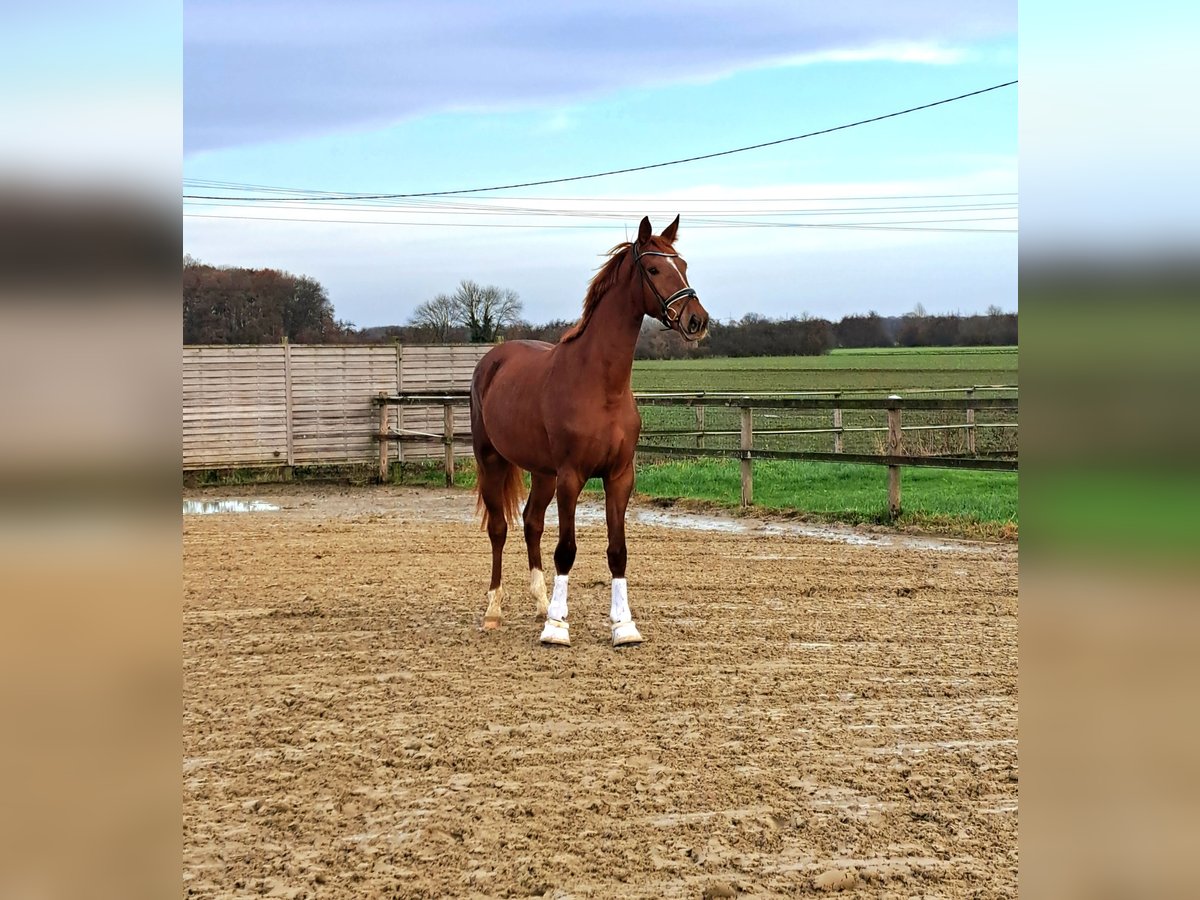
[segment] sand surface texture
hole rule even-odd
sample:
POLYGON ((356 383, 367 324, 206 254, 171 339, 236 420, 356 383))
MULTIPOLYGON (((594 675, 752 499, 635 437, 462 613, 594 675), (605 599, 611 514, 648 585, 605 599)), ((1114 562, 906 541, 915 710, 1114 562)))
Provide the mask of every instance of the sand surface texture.
MULTIPOLYGON (((1017 549, 1011 545, 816 537, 755 521, 696 528, 656 511, 653 526, 630 518, 630 605, 647 643, 617 651, 610 646, 605 532, 595 506, 584 516, 570 594, 571 648, 540 647, 519 527, 511 530, 505 564, 505 627, 481 632, 490 560, 488 540, 472 519, 474 497, 465 491, 287 486, 185 492, 189 500, 249 499, 280 508, 184 516, 184 538, 184 896, 317 898, 858 896, 1015 897, 1017 866, 1017 549)), ((557 531, 548 523, 543 552, 550 561, 557 531)))

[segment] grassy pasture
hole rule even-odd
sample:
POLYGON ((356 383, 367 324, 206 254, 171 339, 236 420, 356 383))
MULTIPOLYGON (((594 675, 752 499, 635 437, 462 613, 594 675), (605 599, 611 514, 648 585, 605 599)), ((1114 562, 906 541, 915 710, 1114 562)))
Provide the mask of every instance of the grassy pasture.
MULTIPOLYGON (((836 351, 828 356, 640 361, 634 367, 635 391, 864 391, 871 395, 975 385, 1017 385, 1017 355, 1015 348, 910 348, 836 351)), ((908 468, 903 471, 903 523, 935 530, 991 536, 1015 534, 1017 519, 1017 475, 1010 473, 908 468)), ((852 522, 886 520, 886 468, 877 466, 763 460, 754 464, 756 505, 769 509, 798 511, 813 517, 852 522)), ((644 455, 638 474, 638 492, 654 497, 698 499, 733 506, 740 496, 738 463, 733 460, 663 459, 644 455)), ((660 433, 696 429, 695 412, 686 408, 643 407, 644 442, 667 446, 696 447, 696 437, 660 433)), ((880 429, 844 435, 846 452, 882 453, 886 422, 884 411, 848 411, 843 412, 843 426, 880 429)), ((754 431, 830 427, 830 412, 755 411, 754 431)), ((914 431, 904 435, 909 453, 966 453, 965 431, 914 431)), ((756 446, 784 450, 833 450, 832 434, 756 436, 756 446)), ((991 452, 1016 449, 1016 429, 978 429, 977 450, 991 452)), ((709 407, 705 412, 705 430, 738 432, 738 411, 709 407)), ((959 412, 908 413, 905 425, 952 424, 963 421, 959 412)), ((1017 417, 1004 411, 977 411, 976 424, 1015 422, 1017 417)), ((704 447, 736 448, 740 438, 735 434, 705 436, 704 447)))
POLYGON ((898 348, 838 350, 822 357, 770 357, 635 361, 632 385, 635 391, 857 391, 902 392, 907 388, 954 388, 974 385, 1017 384, 1017 347, 990 348, 898 348))

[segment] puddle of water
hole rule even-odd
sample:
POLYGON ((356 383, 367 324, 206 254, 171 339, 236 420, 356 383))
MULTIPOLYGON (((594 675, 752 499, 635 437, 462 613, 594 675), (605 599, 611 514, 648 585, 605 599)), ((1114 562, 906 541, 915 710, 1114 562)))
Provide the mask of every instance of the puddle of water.
MULTIPOLYGON (((970 553, 984 552, 986 548, 976 543, 900 534, 864 534, 844 526, 797 522, 769 522, 753 519, 739 519, 681 512, 645 509, 639 509, 628 512, 631 519, 642 524, 687 530, 716 532, 734 534, 756 534, 776 536, 802 536, 859 546, 894 547, 970 553)), ((576 511, 579 524, 603 523, 604 519, 603 507, 581 507, 576 511)))
POLYGON ((217 500, 186 500, 182 501, 182 511, 184 515, 273 511, 277 511, 279 507, 264 501, 254 500, 223 499, 217 500))
POLYGON ((710 531, 726 533, 749 533, 752 529, 745 523, 737 520, 685 513, 675 513, 651 510, 638 510, 633 514, 636 521, 645 524, 699 531, 710 531))

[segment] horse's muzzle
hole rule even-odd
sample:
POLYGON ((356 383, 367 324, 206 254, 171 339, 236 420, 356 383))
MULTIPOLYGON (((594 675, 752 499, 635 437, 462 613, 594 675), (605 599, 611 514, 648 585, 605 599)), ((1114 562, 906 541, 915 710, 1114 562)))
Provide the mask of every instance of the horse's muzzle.
POLYGON ((705 314, 699 314, 692 312, 686 315, 681 332, 686 339, 690 341, 696 341, 702 339, 707 332, 708 326, 708 316, 705 314))

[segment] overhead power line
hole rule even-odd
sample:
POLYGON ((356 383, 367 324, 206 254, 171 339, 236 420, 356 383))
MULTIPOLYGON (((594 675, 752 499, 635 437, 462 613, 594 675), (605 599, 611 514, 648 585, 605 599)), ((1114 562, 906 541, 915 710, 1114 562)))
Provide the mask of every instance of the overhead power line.
MULTIPOLYGON (((317 201, 354 199, 359 200, 377 199, 382 200, 443 196, 505 190, 571 182, 649 170, 731 155, 831 133, 881 121, 977 96, 1017 84, 1015 80, 878 116, 793 136, 732 149, 667 161, 588 174, 535 181, 471 188, 437 191, 398 193, 354 194, 345 193, 333 195, 323 191, 321 196, 312 195, 291 197, 292 200, 317 201)), ((231 196, 210 195, 183 195, 186 200, 233 200, 248 201, 263 200, 278 201, 278 197, 231 196)))
MULTIPOLYGON (((558 230, 579 229, 595 229, 612 230, 613 225, 505 223, 433 222, 308 218, 209 214, 205 213, 184 213, 184 218, 305 223, 322 223, 348 225, 414 226, 421 227, 550 229, 558 230)), ((952 232, 967 233, 1017 233, 1015 228, 972 228, 934 227, 918 224, 892 223, 790 223, 739 221, 712 223, 698 220, 691 226, 699 228, 793 228, 851 230, 952 232)), ((947 222, 978 221, 1008 221, 1014 217, 998 217, 986 219, 967 219, 933 220, 947 222)), ((932 220, 914 220, 919 222, 932 220)))
MULTIPOLYGON (((475 198, 475 202, 482 203, 493 200, 507 202, 518 200, 555 202, 584 201, 655 203, 680 203, 825 202, 963 198, 1017 197, 1018 191, 1004 192, 830 196, 787 197, 769 196, 673 197, 561 196, 516 196, 475 198)), ((297 188, 193 178, 183 178, 184 185, 192 187, 222 188, 247 191, 257 190, 287 194, 322 194, 322 199, 337 200, 354 200, 355 195, 342 192, 326 192, 297 188)), ((263 201, 292 199, 287 197, 269 198, 264 196, 263 201)), ((236 200, 247 199, 239 196, 236 200)))
MULTIPOLYGON (((396 204, 384 206, 350 202, 343 204, 319 206, 320 211, 354 211, 384 214, 399 211, 420 215, 497 216, 611 218, 623 220, 640 216, 643 211, 617 208, 545 208, 491 205, 483 206, 462 206, 455 204, 442 204, 431 206, 396 204)), ((687 210, 688 222, 699 216, 714 216, 721 217, 755 215, 779 217, 844 215, 851 216, 902 213, 946 213, 1017 209, 1016 203, 975 203, 965 204, 911 206, 907 205, 839 207, 822 207, 795 209, 773 207, 706 210, 687 210)), ((239 209, 278 209, 300 211, 314 208, 295 206, 285 202, 245 204, 234 201, 189 201, 188 208, 239 209)))

